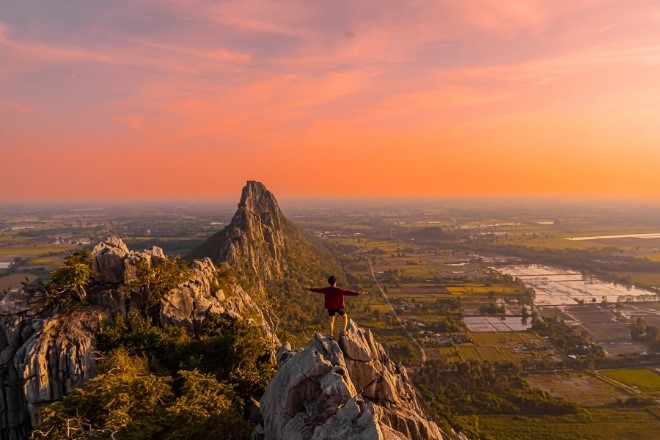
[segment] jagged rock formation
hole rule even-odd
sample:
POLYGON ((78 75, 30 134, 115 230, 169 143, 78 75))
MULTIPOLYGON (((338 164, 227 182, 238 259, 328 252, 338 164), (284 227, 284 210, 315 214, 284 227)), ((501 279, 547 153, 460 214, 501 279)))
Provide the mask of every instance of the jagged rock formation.
POLYGON ((28 428, 39 424, 38 410, 41 406, 60 399, 97 373, 94 353, 95 337, 100 318, 106 312, 101 308, 92 306, 82 310, 76 309, 52 315, 44 290, 27 288, 11 291, 0 299, 0 318, 2 324, 0 334, 0 439, 26 439, 28 428))
POLYGON ((288 220, 284 217, 273 194, 267 190, 263 184, 255 181, 249 181, 242 191, 242 195, 236 212, 228 226, 208 239, 205 243, 191 253, 190 258, 199 258, 208 257, 216 263, 226 262, 239 271, 239 275, 263 289, 266 284, 282 277, 287 268, 287 263, 284 257, 286 242, 285 229, 292 226, 288 220))
POLYGON ((259 182, 249 181, 243 189, 238 208, 229 225, 211 237, 188 256, 192 258, 209 258, 217 265, 227 265, 235 271, 240 284, 251 292, 261 304, 268 304, 267 317, 273 328, 277 328, 280 321, 283 330, 291 334, 299 334, 302 329, 322 322, 322 302, 305 290, 303 286, 324 283, 329 275, 334 274, 340 278, 340 284, 347 283, 343 271, 338 261, 320 240, 310 236, 283 215, 274 196, 259 182))
MULTIPOLYGON (((39 408, 60 399, 96 374, 96 335, 102 317, 118 313, 126 314, 132 309, 145 310, 148 304, 143 291, 134 283, 138 278, 138 271, 157 266, 166 258, 161 249, 156 247, 142 252, 131 252, 119 237, 111 237, 95 247, 92 253, 93 282, 87 296, 88 304, 63 304, 49 300, 44 286, 31 286, 10 291, 0 299, 0 440, 26 440, 30 427, 39 426, 39 408)), ((198 332, 208 312, 224 314, 232 318, 242 317, 251 319, 261 326, 268 335, 273 336, 260 308, 241 287, 235 284, 225 284, 223 289, 218 286, 215 266, 208 258, 191 263, 189 277, 164 295, 157 304, 148 306, 161 323, 184 326, 191 332, 198 332)))
POLYGON ((317 276, 342 272, 336 260, 324 247, 305 234, 302 230, 283 215, 273 194, 260 182, 248 181, 242 192, 238 208, 229 225, 209 238, 206 242, 192 252, 188 257, 197 259, 207 257, 217 264, 225 262, 238 271, 238 275, 244 284, 254 286, 264 292, 278 283, 291 278, 298 279, 311 270, 317 269, 317 276))
POLYGON ((300 352, 293 351, 285 344, 278 354, 279 370, 261 400, 261 413, 264 423, 257 426, 253 435, 254 440, 345 440, 349 439, 372 440, 426 439, 433 440, 448 438, 433 422, 425 418, 404 367, 395 365, 380 344, 375 341, 371 332, 359 328, 351 321, 347 332, 338 343, 316 334, 312 342, 300 352))

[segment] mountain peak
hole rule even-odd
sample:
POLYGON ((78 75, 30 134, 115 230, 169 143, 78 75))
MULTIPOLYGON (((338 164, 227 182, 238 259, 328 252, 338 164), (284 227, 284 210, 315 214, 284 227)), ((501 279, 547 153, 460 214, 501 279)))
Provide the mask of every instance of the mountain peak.
MULTIPOLYGON (((261 182, 251 180, 247 182, 242 191, 241 199, 238 206, 238 211, 234 217, 232 223, 240 219, 241 214, 245 216, 254 216, 257 221, 269 224, 274 228, 279 228, 284 227, 283 216, 275 197, 261 182)), ((249 224, 249 222, 240 222, 243 224, 249 224)))
POLYGON ((187 257, 195 259, 209 257, 216 265, 227 263, 236 273, 243 286, 251 292, 274 300, 274 310, 286 323, 281 327, 292 334, 298 334, 300 330, 313 323, 317 324, 321 318, 320 314, 312 313, 319 305, 317 297, 309 295, 302 286, 325 280, 331 274, 342 276, 342 268, 336 258, 326 247, 324 243, 308 234, 283 215, 274 196, 261 182, 248 181, 242 192, 238 208, 231 221, 225 228, 211 236, 187 257))
POLYGON ((253 180, 249 180, 243 188, 241 199, 239 203, 239 207, 244 206, 248 206, 255 203, 263 203, 262 208, 279 209, 277 203, 273 194, 267 189, 263 183, 253 180))
POLYGON ((286 239, 286 230, 288 222, 283 215, 273 194, 261 182, 250 180, 243 189, 238 208, 229 225, 209 238, 206 242, 192 252, 189 257, 194 258, 210 257, 216 264, 226 262, 237 269, 243 281, 249 284, 256 284, 262 291, 266 284, 281 277, 286 267, 286 263, 282 257, 286 239))

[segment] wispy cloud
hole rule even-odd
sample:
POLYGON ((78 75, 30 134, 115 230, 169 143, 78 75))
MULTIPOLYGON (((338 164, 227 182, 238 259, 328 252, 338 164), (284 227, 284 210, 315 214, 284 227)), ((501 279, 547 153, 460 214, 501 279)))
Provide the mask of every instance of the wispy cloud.
MULTIPOLYGON (((261 159, 249 164, 270 173, 269 162, 302 166, 321 155, 336 152, 355 161, 375 161, 382 168, 397 173, 395 165, 412 180, 431 178, 442 158, 457 163, 475 157, 488 158, 470 178, 477 182, 489 163, 498 163, 517 150, 518 157, 533 158, 538 144, 548 148, 547 162, 561 163, 556 151, 566 151, 570 132, 585 145, 607 146, 608 151, 625 151, 623 145, 641 149, 660 141, 655 130, 639 128, 656 112, 660 86, 660 5, 654 0, 641 0, 633 7, 613 0, 525 0, 509 2, 442 0, 337 0, 332 2, 293 0, 186 0, 146 1, 125 0, 106 3, 82 3, 75 9, 66 5, 34 11, 18 1, 10 9, 0 4, 0 106, 0 143, 33 152, 45 147, 65 153, 91 145, 104 154, 117 148, 136 148, 135 160, 152 160, 156 152, 179 158, 184 145, 191 158, 176 164, 194 175, 193 165, 208 171, 210 160, 196 158, 206 156, 229 162, 236 177, 248 154, 261 159), (400 159, 400 145, 405 145, 406 159, 400 159), (628 143, 621 140, 621 133, 630 133, 628 143)), ((373 172, 373 189, 386 184, 373 172)), ((345 167, 356 173, 351 160, 345 167)), ((548 176, 545 186, 557 183, 548 176)))

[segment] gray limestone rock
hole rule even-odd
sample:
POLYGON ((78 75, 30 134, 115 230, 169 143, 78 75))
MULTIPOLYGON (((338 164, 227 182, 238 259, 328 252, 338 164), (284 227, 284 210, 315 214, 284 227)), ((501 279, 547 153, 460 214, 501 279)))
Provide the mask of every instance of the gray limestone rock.
MULTIPOLYGON (((165 257, 162 249, 156 247, 142 252, 131 252, 119 237, 110 237, 92 250, 95 278, 87 297, 89 304, 68 307, 49 302, 43 286, 33 286, 12 290, 0 298, 0 439, 27 440, 30 427, 38 427, 40 423, 40 408, 62 398, 96 374, 96 335, 101 317, 117 314, 125 315, 132 309, 145 310, 146 297, 142 290, 125 284, 136 280, 140 267, 152 267, 161 263, 165 257)), ((157 311, 162 324, 182 325, 193 333, 198 332, 209 311, 239 319, 248 319, 259 324, 275 345, 280 343, 270 329, 260 308, 239 285, 230 285, 221 290, 217 287, 215 266, 209 258, 191 263, 191 277, 162 297, 157 311)))
POLYGON ((264 422, 255 432, 255 436, 269 440, 340 440, 352 439, 361 440, 389 440, 410 439, 431 440, 447 438, 435 423, 425 418, 404 368, 396 366, 388 357, 382 346, 376 342, 370 331, 361 329, 351 322, 346 333, 339 343, 316 334, 311 343, 301 351, 296 353, 290 350, 290 346, 284 346, 278 353, 279 369, 261 400, 261 412, 264 422))
POLYGON ((92 267, 95 273, 96 281, 114 284, 120 283, 124 281, 124 260, 129 253, 129 249, 119 237, 113 236, 95 246, 92 251, 93 262, 92 267))
POLYGON ((24 314, 33 314, 44 309, 47 303, 47 297, 44 292, 36 291, 30 291, 23 289, 12 289, 1 298, 0 299, 0 316, 14 316, 24 314))
POLYGON ((285 229, 289 222, 283 215, 273 194, 267 190, 263 184, 250 180, 243 189, 237 211, 228 226, 210 238, 198 248, 193 251, 189 257, 195 258, 210 257, 215 263, 226 262, 236 269, 240 278, 255 286, 261 293, 265 293, 265 287, 268 283, 281 278, 287 269, 287 261, 285 257, 286 243, 285 229))
POLYGON ((91 307, 84 310, 77 310, 65 315, 61 315, 45 320, 42 330, 33 334, 16 352, 13 361, 13 366, 23 380, 22 385, 23 394, 31 420, 32 426, 39 426, 39 408, 49 403, 59 400, 96 374, 95 344, 100 318, 106 314, 102 309, 91 307))

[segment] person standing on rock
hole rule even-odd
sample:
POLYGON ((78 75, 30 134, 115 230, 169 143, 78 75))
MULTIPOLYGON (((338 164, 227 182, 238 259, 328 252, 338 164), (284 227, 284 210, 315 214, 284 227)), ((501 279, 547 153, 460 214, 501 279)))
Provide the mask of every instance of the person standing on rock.
POLYGON ((305 289, 312 292, 321 293, 325 295, 325 302, 324 306, 328 311, 329 317, 328 322, 329 338, 334 341, 334 329, 335 315, 338 314, 343 316, 344 321, 343 325, 342 336, 346 331, 348 320, 348 316, 345 311, 345 305, 344 296, 358 296, 368 293, 362 290, 358 291, 352 291, 336 287, 337 280, 335 276, 330 276, 328 279, 329 286, 321 288, 313 288, 305 285, 305 289))

